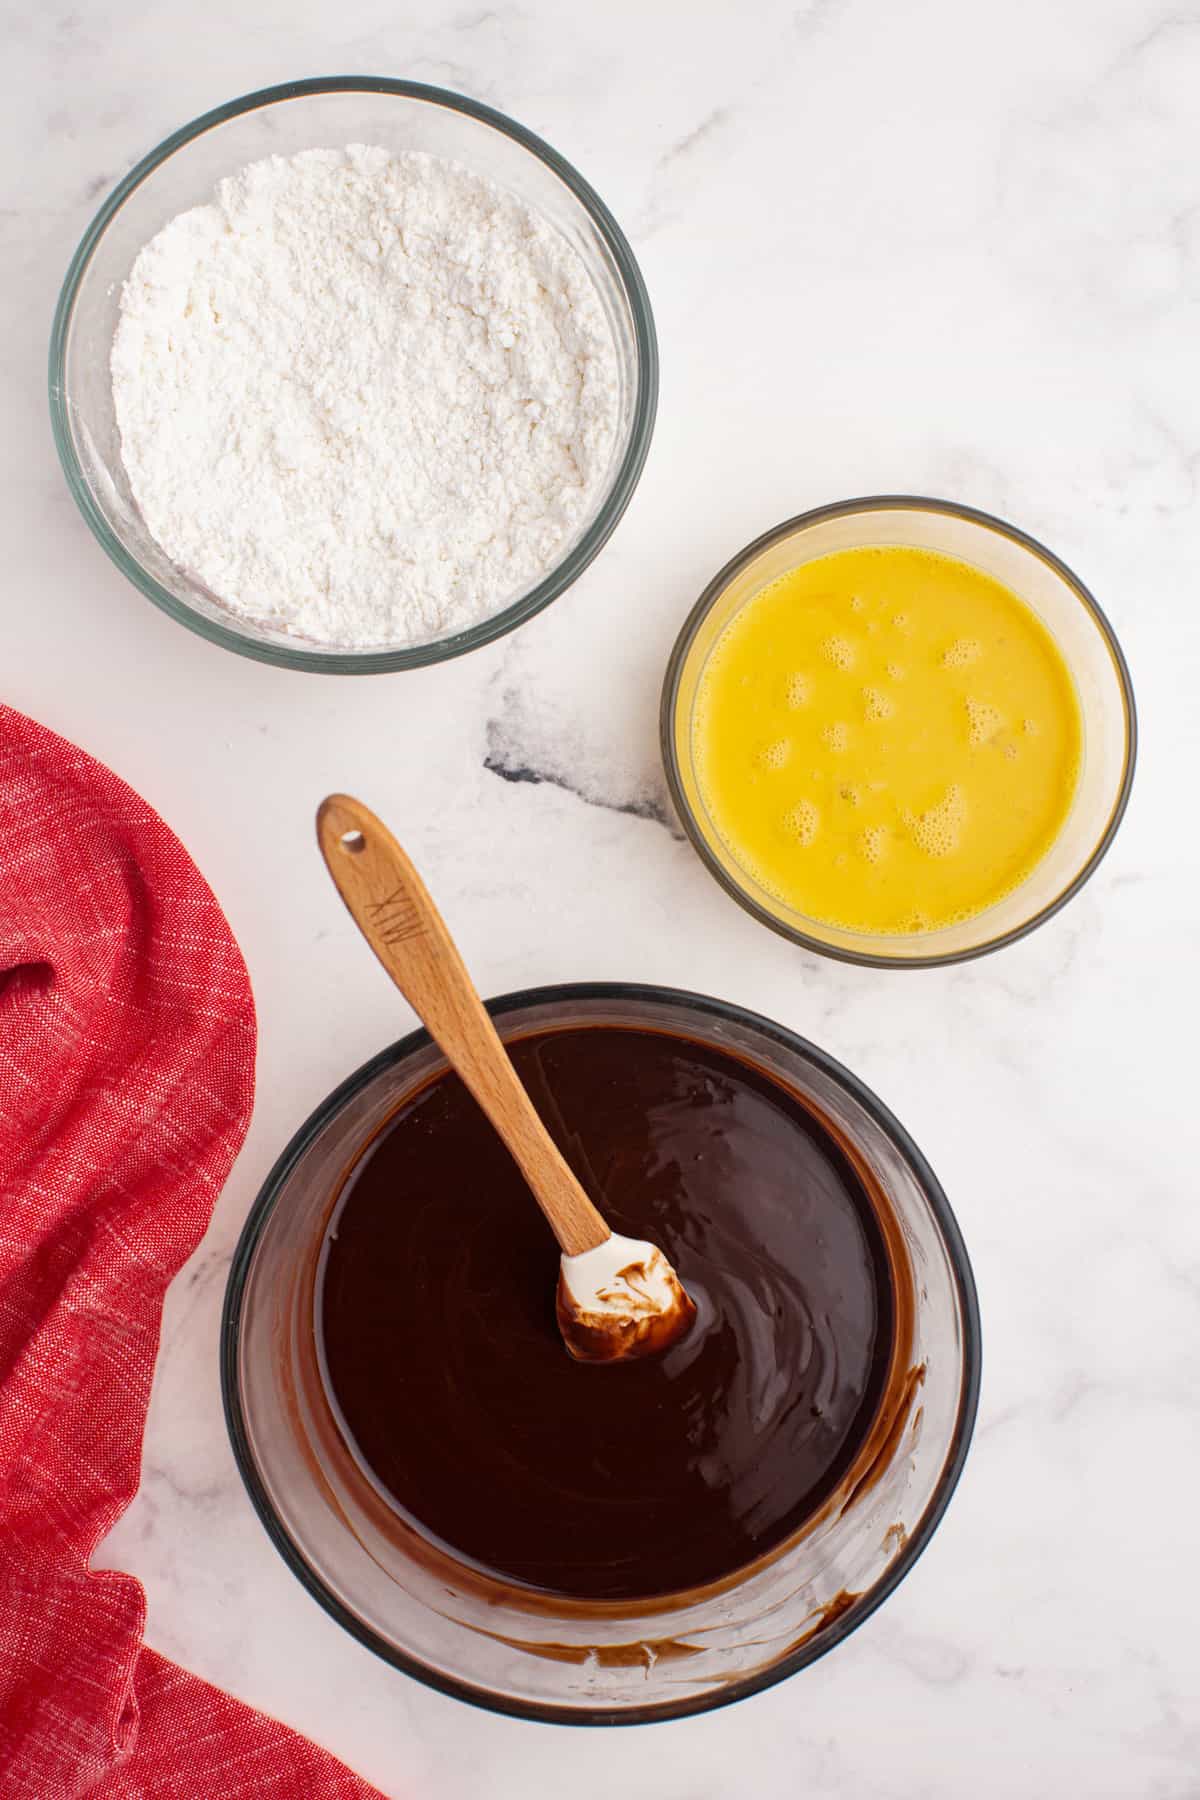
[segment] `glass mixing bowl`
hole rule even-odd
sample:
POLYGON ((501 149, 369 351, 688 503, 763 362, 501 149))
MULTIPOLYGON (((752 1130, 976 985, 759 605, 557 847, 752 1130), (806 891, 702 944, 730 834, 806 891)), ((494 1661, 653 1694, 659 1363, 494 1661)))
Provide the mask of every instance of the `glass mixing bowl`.
POLYGON ((661 702, 661 745, 668 785, 686 832, 707 867, 729 894, 757 919, 796 943, 843 960, 880 967, 927 967, 962 961, 1010 943, 1049 918, 1080 890, 1111 844, 1128 802, 1136 755, 1136 715, 1130 676, 1120 647, 1100 606, 1070 569, 1035 539, 990 515, 953 503, 909 496, 885 496, 840 502, 790 519, 747 546, 713 578, 684 624, 668 664, 661 702), (739 608, 790 569, 836 551, 893 544, 932 550, 975 566, 1015 592, 1048 627, 1073 677, 1082 715, 1084 742, 1082 768, 1071 808, 1058 838, 1026 879, 996 903, 968 919, 933 931, 909 935, 863 934, 803 915, 761 885, 734 859, 709 815, 697 779, 693 747, 693 715, 700 678, 713 647, 739 608))
POLYGON ((581 1603, 502 1588, 418 1538, 380 1498, 340 1439, 316 1366, 314 1287, 321 1243, 342 1177, 370 1138, 414 1090, 447 1066, 423 1030, 384 1051, 339 1087, 296 1134, 255 1201, 233 1260, 222 1327, 222 1380, 228 1426, 237 1460, 258 1515, 289 1566, 333 1618, 380 1656, 434 1687, 495 1710, 553 1722, 618 1724, 678 1717, 732 1702, 801 1669, 848 1636, 891 1593, 931 1539, 961 1472, 974 1423, 980 1371, 979 1321, 973 1278, 956 1222, 936 1178, 899 1123, 855 1077, 813 1045, 765 1019, 714 999, 658 988, 605 983, 544 988, 495 999, 489 1007, 503 1039, 586 1023, 657 1030, 719 1048, 771 1074, 822 1116, 873 1192, 889 1242, 900 1322, 886 1396, 870 1434, 837 1491, 818 1515, 770 1555, 710 1588, 633 1603, 581 1603))
POLYGON ((53 324, 49 368, 51 418, 55 440, 71 492, 98 541, 123 573, 157 606, 205 638, 258 660, 312 672, 360 674, 411 668, 463 654, 515 628, 551 602, 587 567, 611 534, 633 494, 648 452, 657 401, 658 361, 652 314, 641 274, 622 231, 596 193, 566 161, 528 130, 478 102, 431 86, 396 80, 344 77, 287 83, 237 99, 177 131, 132 170, 107 199, 81 241, 66 276, 53 324), (562 233, 584 260, 611 328, 619 370, 619 417, 613 456, 596 502, 560 558, 535 586, 466 631, 413 646, 356 651, 318 646, 233 615, 208 588, 173 564, 144 528, 121 461, 108 364, 123 283, 140 248, 178 213, 210 199, 217 182, 256 159, 357 142, 451 157, 517 195, 562 233))

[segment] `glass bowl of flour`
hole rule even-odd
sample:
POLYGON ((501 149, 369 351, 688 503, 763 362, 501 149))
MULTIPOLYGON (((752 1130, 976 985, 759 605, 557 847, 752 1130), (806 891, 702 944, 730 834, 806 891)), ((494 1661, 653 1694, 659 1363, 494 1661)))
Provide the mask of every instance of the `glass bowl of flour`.
POLYGON ((598 553, 628 504, 647 455, 657 396, 657 353, 650 305, 630 246, 600 198, 560 156, 522 127, 477 102, 427 86, 370 77, 293 82, 240 99, 195 121, 164 142, 117 186, 87 231, 69 269, 54 323, 50 360, 51 421, 68 482, 90 528, 120 569, 160 608, 207 639, 260 660, 315 672, 370 673, 414 667, 464 653, 522 624, 562 592, 598 553))

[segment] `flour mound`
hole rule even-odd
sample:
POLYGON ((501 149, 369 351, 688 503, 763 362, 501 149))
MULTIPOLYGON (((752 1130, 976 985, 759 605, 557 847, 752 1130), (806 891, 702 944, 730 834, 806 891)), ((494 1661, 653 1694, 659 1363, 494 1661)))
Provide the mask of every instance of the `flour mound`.
POLYGON ((493 614, 551 570, 592 513, 613 456, 619 412, 619 374, 613 338, 589 275, 573 247, 520 201, 460 165, 428 155, 357 146, 260 160, 219 184, 213 201, 177 216, 142 249, 123 288, 110 368, 123 463, 147 527, 169 558, 211 589, 232 612, 326 646, 365 648, 419 643, 457 632, 493 614))

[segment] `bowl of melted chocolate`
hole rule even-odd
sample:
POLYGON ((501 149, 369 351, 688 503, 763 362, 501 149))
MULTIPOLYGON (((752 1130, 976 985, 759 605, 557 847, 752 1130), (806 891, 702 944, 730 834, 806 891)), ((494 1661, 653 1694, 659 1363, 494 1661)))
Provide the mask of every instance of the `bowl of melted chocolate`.
POLYGON ((346 1081, 298 1132, 258 1196, 234 1260, 223 1328, 223 1384, 234 1450, 258 1513, 291 1567, 338 1622, 395 1665, 440 1688, 499 1710, 565 1722, 643 1722, 723 1705, 798 1670, 843 1639, 891 1592, 928 1541, 955 1487, 973 1428, 979 1373, 978 1313, 968 1259, 943 1191, 903 1128, 855 1077, 805 1040, 735 1006, 668 990, 606 984, 533 990, 490 1003, 499 1031, 544 1121, 614 1230, 660 1244, 698 1307, 692 1330, 664 1356, 625 1364, 579 1364, 566 1355, 553 1313, 558 1249, 503 1146, 423 1031, 390 1048, 346 1081))

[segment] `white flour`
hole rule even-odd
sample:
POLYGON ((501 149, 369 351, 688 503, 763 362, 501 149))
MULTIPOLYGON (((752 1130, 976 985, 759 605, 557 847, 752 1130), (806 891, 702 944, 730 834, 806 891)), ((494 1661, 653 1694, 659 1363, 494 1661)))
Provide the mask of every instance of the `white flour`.
POLYGON ((576 251, 522 203, 459 165, 423 154, 353 146, 259 161, 219 184, 214 202, 176 216, 139 254, 123 290, 112 354, 113 391, 124 465, 148 529, 171 559, 207 585, 232 611, 325 645, 396 646, 448 635, 489 616, 551 569, 592 509, 612 455, 619 407, 616 350, 595 289, 576 251))

